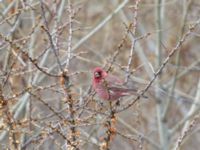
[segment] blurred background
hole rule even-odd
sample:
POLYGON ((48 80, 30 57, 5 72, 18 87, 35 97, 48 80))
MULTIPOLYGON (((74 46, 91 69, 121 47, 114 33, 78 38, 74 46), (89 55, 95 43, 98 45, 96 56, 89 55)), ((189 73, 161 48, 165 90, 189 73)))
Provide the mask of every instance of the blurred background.
POLYGON ((0 0, 0 7, 0 117, 0 149, 46 149, 51 150, 64 149, 89 150, 104 149, 119 150, 123 149, 130 150, 142 149, 147 150, 172 150, 195 150, 199 149, 200 137, 200 59, 199 45, 200 41, 200 1, 194 0, 84 0, 0 0), (138 89, 145 93, 151 92, 148 98, 133 96, 125 97, 117 102, 109 102, 101 99, 97 96, 92 88, 92 70, 99 65, 110 73, 116 75, 125 81, 130 80, 137 82, 138 89))

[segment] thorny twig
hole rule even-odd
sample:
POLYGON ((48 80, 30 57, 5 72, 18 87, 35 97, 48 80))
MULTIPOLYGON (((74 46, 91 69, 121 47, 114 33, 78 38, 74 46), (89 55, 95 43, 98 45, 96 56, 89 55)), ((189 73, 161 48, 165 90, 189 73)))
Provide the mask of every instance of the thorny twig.
POLYGON ((136 98, 135 100, 130 103, 126 106, 116 111, 118 112, 118 113, 127 109, 137 102, 142 96, 144 96, 147 91, 151 86, 158 76, 160 74, 161 74, 166 65, 169 61, 172 56, 179 50, 179 48, 183 43, 186 39, 192 32, 200 22, 200 20, 198 20, 198 21, 189 27, 189 29, 182 37, 178 42, 176 46, 171 50, 169 54, 158 69, 154 74, 154 76, 152 80, 150 81, 149 82, 147 85, 136 98))

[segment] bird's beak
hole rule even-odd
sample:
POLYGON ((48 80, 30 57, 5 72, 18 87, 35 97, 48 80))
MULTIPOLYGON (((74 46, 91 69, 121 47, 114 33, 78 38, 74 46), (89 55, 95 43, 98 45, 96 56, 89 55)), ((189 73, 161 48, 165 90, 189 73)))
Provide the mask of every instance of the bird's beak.
POLYGON ((100 73, 96 72, 94 74, 95 78, 99 78, 100 77, 100 73))

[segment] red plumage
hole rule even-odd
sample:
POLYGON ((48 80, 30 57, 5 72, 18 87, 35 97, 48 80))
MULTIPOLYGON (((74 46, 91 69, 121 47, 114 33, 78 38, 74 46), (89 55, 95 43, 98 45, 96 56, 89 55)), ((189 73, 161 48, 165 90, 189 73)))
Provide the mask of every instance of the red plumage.
POLYGON ((93 87, 99 97, 105 100, 117 100, 122 97, 129 95, 136 95, 138 94, 136 89, 130 88, 128 86, 124 85, 124 82, 120 79, 117 77, 113 75, 109 74, 101 68, 100 67, 96 67, 93 71, 93 87))

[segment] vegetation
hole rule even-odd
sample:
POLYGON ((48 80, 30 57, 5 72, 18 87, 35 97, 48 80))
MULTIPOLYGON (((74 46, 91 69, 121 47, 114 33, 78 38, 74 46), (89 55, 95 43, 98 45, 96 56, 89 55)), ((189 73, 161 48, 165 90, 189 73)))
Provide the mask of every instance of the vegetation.
POLYGON ((129 150, 137 149, 152 150, 156 149, 161 150, 195 150, 199 149, 200 137, 200 52, 199 48, 200 36, 200 2, 196 0, 97 0, 90 1, 86 0, 0 0, 0 7, 0 117, 0 149, 77 149, 93 150, 98 149, 129 150), (107 72, 117 75, 126 82, 136 81, 140 83, 138 95, 129 96, 119 100, 110 102, 101 99, 97 96, 92 88, 92 69, 98 66, 104 68, 107 72))

